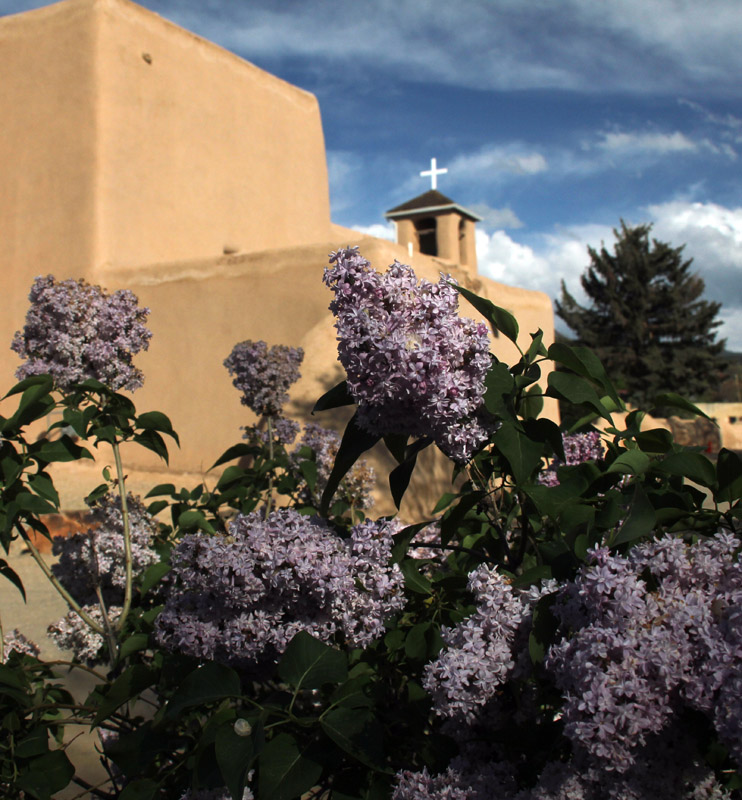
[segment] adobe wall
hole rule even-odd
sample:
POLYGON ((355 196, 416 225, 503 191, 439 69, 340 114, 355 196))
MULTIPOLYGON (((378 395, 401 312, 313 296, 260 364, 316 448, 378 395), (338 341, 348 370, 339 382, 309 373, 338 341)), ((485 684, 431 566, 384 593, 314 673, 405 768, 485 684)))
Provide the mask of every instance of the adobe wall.
POLYGON ((122 0, 77 0, 91 3, 97 26, 97 109, 99 129, 98 211, 99 259, 96 265, 130 266, 196 258, 213 258, 229 251, 248 252, 325 240, 329 237, 330 215, 328 180, 319 106, 315 97, 136 5, 122 0))
MULTIPOLYGON (((108 284, 103 270, 202 258, 216 259, 226 251, 248 252, 328 240, 330 236, 329 191, 321 120, 316 98, 127 0, 66 0, 53 6, 0 19, 0 117, 3 121, 0 149, 0 267, 3 277, 5 313, 0 317, 0 354, 24 320, 29 288, 35 275, 53 273, 58 279, 86 277, 108 284)), ((12 380, 12 363, 0 355, 0 378, 5 386, 12 380)))
POLYGON ((26 298, 34 276, 54 272, 59 278, 76 277, 88 272, 95 261, 96 223, 95 185, 97 169, 96 85, 95 74, 96 22, 85 3, 64 3, 0 19, 0 57, 3 66, 0 81, 0 117, 3 123, 0 138, 0 269, 2 273, 5 311, 0 320, 0 351, 9 345, 12 334, 25 314, 26 298), (18 312, 12 320, 6 309, 18 312))

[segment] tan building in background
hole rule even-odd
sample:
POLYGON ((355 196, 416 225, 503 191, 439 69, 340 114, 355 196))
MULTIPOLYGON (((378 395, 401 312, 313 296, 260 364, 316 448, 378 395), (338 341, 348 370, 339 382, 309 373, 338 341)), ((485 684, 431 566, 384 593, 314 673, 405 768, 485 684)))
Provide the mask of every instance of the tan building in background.
MULTIPOLYGON (((355 243, 378 270, 396 259, 413 265, 418 275, 436 281, 442 270, 517 315, 524 345, 530 342, 529 332, 541 328, 548 344, 553 338, 553 313, 547 295, 500 285, 477 275, 473 215, 441 194, 424 214, 437 218, 437 239, 421 248, 401 217, 398 244, 365 236, 331 223, 325 147, 317 98, 126 0, 66 0, 45 8, 0 19, 0 110, 4 128, 0 143, 0 262, 6 290, 0 340, 9 343, 24 321, 29 289, 35 275, 52 273, 59 279, 83 277, 108 289, 129 288, 152 310, 149 322, 154 334, 149 351, 136 359, 146 376, 145 386, 133 397, 139 409, 166 411, 181 436, 182 449, 172 451, 171 470, 200 475, 240 434, 239 427, 252 422, 222 363, 236 342, 251 338, 303 347, 307 355, 289 413, 304 418, 318 395, 343 376, 336 359, 335 333, 328 307, 331 296, 320 280, 330 251, 355 243)), ((0 346, 0 378, 10 387, 18 363, 16 355, 0 346)), ((129 471, 161 468, 145 451, 127 453, 129 471)), ((501 336, 493 341, 494 353, 506 360, 516 359, 515 347, 501 336)), ((464 302, 461 314, 477 316, 464 302)))

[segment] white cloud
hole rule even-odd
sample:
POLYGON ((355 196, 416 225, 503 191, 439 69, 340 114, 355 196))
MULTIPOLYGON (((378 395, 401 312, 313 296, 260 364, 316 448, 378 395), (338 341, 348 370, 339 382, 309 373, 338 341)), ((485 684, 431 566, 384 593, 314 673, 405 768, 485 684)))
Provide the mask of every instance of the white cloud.
MULTIPOLYGON (((266 0, 253 0, 248 4, 210 0, 142 0, 148 7, 257 62, 299 58, 326 64, 344 63, 344 69, 364 73, 371 67, 392 71, 410 80, 423 80, 484 89, 551 89, 689 93, 700 87, 724 94, 734 90, 742 65, 742 53, 739 45, 742 23, 738 0, 715 0, 711 5, 670 0, 567 0, 555 4, 540 0, 471 0, 463 14, 460 5, 444 0, 377 0, 364 6, 364 13, 359 15, 357 5, 340 0, 297 0, 286 7, 266 0)), ((18 11, 35 0, 2 1, 0 8, 11 5, 18 11)))
POLYGON ((698 150, 698 145, 679 132, 669 134, 656 132, 639 133, 635 132, 611 132, 602 134, 596 145, 599 149, 623 153, 629 153, 637 151, 654 152, 661 154, 685 151, 694 151, 698 150))
POLYGON ((486 147, 474 153, 462 154, 453 159, 448 166, 449 174, 455 176, 457 180, 478 181, 494 180, 503 174, 520 175, 531 175, 546 171, 548 167, 545 157, 538 152, 518 143, 486 147))
POLYGON ((367 226, 355 225, 351 228, 366 235, 378 238, 385 239, 392 241, 396 241, 396 232, 394 224, 383 224, 377 223, 367 226))
POLYGON ((480 226, 492 229, 515 229, 523 227, 523 223, 518 217, 516 213, 508 206, 501 208, 494 208, 482 203, 466 206, 473 212, 482 218, 480 226))
MULTIPOLYGON (((647 220, 653 223, 652 236, 673 246, 685 245, 684 256, 693 259, 693 268, 706 283, 705 299, 721 302, 719 338, 727 338, 727 345, 730 350, 742 351, 742 208, 727 208, 719 205, 675 201, 647 207, 647 220)), ((600 225, 583 225, 557 229, 551 233, 527 236, 523 242, 518 242, 502 230, 489 235, 483 231, 477 231, 477 249, 480 273, 503 283, 546 292, 553 299, 561 297, 560 283, 564 280, 570 293, 582 304, 587 301, 580 284, 580 278, 590 263, 587 245, 599 249, 603 244, 612 252, 615 239, 611 227, 600 225)))

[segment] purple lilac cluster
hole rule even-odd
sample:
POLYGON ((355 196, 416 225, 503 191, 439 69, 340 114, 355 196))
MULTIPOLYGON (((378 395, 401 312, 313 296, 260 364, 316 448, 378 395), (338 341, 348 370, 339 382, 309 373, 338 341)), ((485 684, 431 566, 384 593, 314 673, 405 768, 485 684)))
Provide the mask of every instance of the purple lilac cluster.
POLYGON ((499 689, 511 676, 516 663, 514 648, 519 632, 530 620, 531 607, 528 601, 516 595, 508 581, 493 568, 481 565, 469 575, 469 589, 475 596, 476 612, 453 628, 442 628, 441 633, 445 646, 436 660, 425 666, 423 685, 433 699, 433 707, 439 716, 460 718, 470 724, 474 722, 484 706, 496 695, 499 689))
POLYGON ((592 552, 592 564, 582 569, 575 580, 564 587, 554 610, 561 621, 566 638, 549 649, 546 665, 565 698, 563 713, 566 735, 595 759, 617 771, 627 770, 648 738, 670 724, 684 706, 706 713, 737 763, 742 765, 742 563, 739 540, 731 534, 723 533, 691 545, 671 536, 633 548, 628 556, 613 555, 604 547, 592 552))
POLYGON ((223 363, 233 378, 233 384, 242 394, 241 402, 259 416, 278 416, 287 400, 289 387, 300 378, 299 368, 304 358, 304 349, 277 345, 268 348, 266 342, 247 340, 237 344, 223 363))
POLYGON ((346 371, 348 387, 358 407, 359 424, 370 432, 384 435, 396 433, 431 437, 445 454, 459 462, 466 462, 488 438, 490 431, 483 411, 484 379, 491 364, 487 326, 458 316, 458 292, 443 275, 437 284, 417 279, 411 268, 395 261, 384 275, 376 272, 354 247, 330 255, 332 267, 325 269, 324 281, 336 294, 329 307, 336 316, 339 359, 346 371))
POLYGON ((579 757, 573 757, 569 762, 553 761, 546 764, 533 787, 518 789, 515 777, 517 773, 516 765, 504 760, 498 750, 479 741, 465 744, 460 755, 453 759, 445 772, 434 776, 424 770, 417 772, 405 770, 398 773, 392 800, 556 800, 732 800, 732 795, 722 787, 694 749, 693 736, 687 727, 680 726, 655 737, 634 766, 625 774, 601 769, 579 757))
POLYGON ((252 670, 273 663, 296 633, 303 630, 327 642, 340 635, 352 646, 364 647, 383 633, 383 620, 402 609, 404 580, 398 566, 389 563, 395 528, 393 523, 368 521, 354 527, 348 540, 337 537, 323 522, 306 517, 291 509, 279 509, 265 518, 261 512, 237 516, 230 522, 228 536, 187 535, 172 552, 173 590, 156 622, 156 636, 162 647, 252 670))
MULTIPOLYGON (((90 518, 92 525, 86 533, 79 533, 69 537, 54 537, 52 552, 60 558, 52 567, 52 571, 77 602, 84 604, 97 602, 96 586, 100 588, 107 603, 120 603, 123 599, 125 585, 124 532, 120 495, 110 491, 93 508, 90 518)), ((152 545, 157 529, 157 522, 146 510, 139 498, 129 494, 127 498, 132 556, 132 572, 134 576, 140 575, 146 568, 160 560, 152 545)))
POLYGON ((90 378, 97 380, 114 390, 124 389, 132 391, 142 386, 144 376, 132 363, 133 355, 148 348, 152 332, 144 325, 150 309, 139 307, 137 297, 126 289, 109 294, 99 287, 88 284, 83 280, 66 280, 58 283, 50 276, 36 278, 29 296, 31 303, 23 331, 16 332, 11 348, 26 361, 16 372, 18 379, 40 374, 51 374, 58 388, 64 389, 90 378))
POLYGON ((560 466, 574 466, 590 460, 601 460, 604 454, 604 450, 599 431, 592 431, 587 433, 563 434, 562 439, 565 456, 564 462, 558 458, 554 459, 551 463, 539 476, 539 482, 548 486, 555 486, 559 484, 557 473, 560 466))
MULTIPOLYGON (((334 464, 341 440, 336 432, 314 423, 307 423, 304 428, 301 440, 291 455, 291 461, 297 469, 302 461, 301 452, 302 447, 308 447, 314 452, 317 469, 315 488, 313 493, 305 483, 300 491, 300 499, 304 502, 317 504, 325 488, 334 464)), ((350 505, 357 509, 370 509, 374 503, 372 494, 376 484, 375 472, 365 459, 359 459, 344 477, 340 484, 336 497, 341 497, 350 505)))
POLYGON ((16 628, 8 634, 4 636, 1 643, 2 647, 0 654, 0 663, 6 663, 12 651, 32 656, 38 658, 40 653, 40 649, 36 643, 29 639, 16 628))
POLYGON ((284 446, 288 446, 294 442, 299 432, 301 426, 293 420, 280 416, 276 417, 271 417, 271 426, 270 430, 265 426, 260 425, 243 427, 244 432, 243 437, 251 443, 260 446, 267 446, 270 440, 284 446))
MULTIPOLYGON (((47 632, 52 641, 62 650, 71 650, 76 660, 89 665, 93 665, 102 661, 107 657, 106 642, 102 635, 91 629, 78 613, 71 609, 66 616, 48 627, 47 632)), ((100 606, 96 604, 82 606, 82 610, 97 624, 103 628, 104 620, 100 606)), ((120 606, 108 606, 107 611, 108 624, 114 624, 118 619, 122 610, 120 606)))

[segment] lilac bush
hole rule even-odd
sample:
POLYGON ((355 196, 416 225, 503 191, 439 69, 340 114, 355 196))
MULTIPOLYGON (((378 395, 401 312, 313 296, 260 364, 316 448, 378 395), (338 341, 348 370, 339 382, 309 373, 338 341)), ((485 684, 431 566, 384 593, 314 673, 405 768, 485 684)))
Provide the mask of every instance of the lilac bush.
POLYGON ((2 637, 2 652, 0 652, 0 663, 6 663, 12 651, 33 656, 38 657, 40 653, 40 649, 36 643, 29 639, 16 628, 2 637))
POLYGON ((395 433, 431 437, 448 456, 465 463, 488 438, 490 429, 483 417, 484 378, 491 364, 487 326, 458 316, 458 293, 444 275, 437 284, 417 279, 412 268, 395 261, 384 275, 377 273, 354 247, 331 254, 331 267, 325 270, 324 281, 336 295, 329 306, 335 316, 338 335, 338 356, 347 374, 347 385, 357 405, 359 425, 370 432, 385 435, 395 433))
MULTIPOLYGON (((47 634, 61 650, 70 650, 77 661, 91 666, 106 660, 107 654, 107 644, 105 638, 89 626, 76 611, 71 610, 62 618, 48 627, 47 634)), ((106 624, 101 607, 97 604, 82 605, 82 610, 98 625, 102 627, 106 624)), ((107 624, 113 625, 118 619, 123 609, 119 606, 108 606, 106 610, 107 624)))
POLYGON ((364 647, 382 634, 384 620, 401 609, 403 580, 398 566, 389 564, 394 524, 368 521, 354 527, 348 540, 341 539, 321 521, 303 516, 290 509, 279 509, 265 518, 261 512, 236 516, 229 524, 229 536, 184 535, 172 554, 173 589, 156 623, 156 636, 161 645, 171 650, 250 669, 273 662, 297 632, 306 631, 325 642, 340 636, 352 646, 364 647))
POLYGON ((538 479, 540 483, 550 486, 555 486, 559 484, 557 473, 561 465, 574 466, 592 460, 600 460, 604 454, 604 449, 599 431, 592 431, 587 433, 567 434, 562 434, 562 440, 565 456, 564 462, 559 458, 555 458, 546 469, 539 473, 538 479))
POLYGON ((236 345, 223 363, 233 378, 233 384, 242 394, 241 402, 259 416, 278 416, 288 398, 288 388, 300 378, 299 368, 304 358, 304 349, 277 345, 268 348, 266 342, 246 340, 236 345))
MULTIPOLYGON (((308 447, 313 451, 317 468, 316 480, 314 492, 304 483, 300 490, 300 497, 303 502, 317 504, 327 484, 340 444, 340 437, 336 432, 315 423, 307 423, 304 427, 301 438, 297 446, 291 454, 291 462, 298 468, 302 460, 301 451, 303 447, 308 447)), ((376 484, 375 472, 365 459, 361 459, 355 463, 341 481, 338 492, 354 509, 370 509, 374 503, 372 494, 376 484)))
MULTIPOLYGON (((70 537, 54 537, 53 553, 60 557, 51 570, 76 601, 82 604, 97 603, 96 587, 100 587, 107 603, 120 603, 123 598, 125 585, 124 530, 120 495, 110 492, 95 504, 90 516, 91 526, 85 533, 77 533, 70 537)), ((139 498, 129 494, 127 500, 131 541, 132 563, 132 575, 139 575, 149 566, 161 560, 152 546, 158 523, 146 510, 139 498)))
POLYGON ((494 569, 482 565, 469 575, 469 589, 474 595, 477 606, 476 612, 454 628, 442 628, 441 633, 445 646, 438 658, 426 667, 423 685, 430 694, 436 714, 446 717, 460 717, 467 722, 473 722, 481 708, 498 692, 498 688, 508 680, 515 665, 513 646, 517 634, 529 612, 529 605, 515 595, 507 580, 494 569))
POLYGON ((592 552, 592 564, 582 569, 575 580, 563 588, 554 610, 564 626, 565 638, 550 648, 546 664, 565 697, 563 710, 566 735, 611 770, 624 771, 634 763, 637 750, 670 722, 686 706, 706 714, 738 763, 742 761, 742 639, 742 563, 739 540, 731 534, 722 533, 692 545, 670 536, 633 548, 627 556, 612 554, 604 547, 592 552))
POLYGON ((31 303, 23 330, 16 333, 11 348, 26 361, 16 372, 18 380, 40 374, 51 374, 58 388, 63 389, 92 377, 114 390, 135 390, 143 384, 143 375, 132 363, 133 355, 148 348, 151 334, 145 323, 150 309, 139 307, 137 298, 131 291, 122 290, 109 294, 98 286, 91 285, 82 280, 66 280, 58 283, 50 276, 36 278, 29 296, 31 303))

